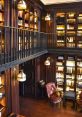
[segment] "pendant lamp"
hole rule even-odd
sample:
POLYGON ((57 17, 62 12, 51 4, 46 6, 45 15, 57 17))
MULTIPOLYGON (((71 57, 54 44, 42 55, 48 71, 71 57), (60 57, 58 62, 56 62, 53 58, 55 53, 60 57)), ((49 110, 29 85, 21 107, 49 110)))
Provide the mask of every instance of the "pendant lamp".
POLYGON ((50 21, 51 20, 50 16, 51 15, 47 13, 47 15, 45 17, 45 21, 50 21))
POLYGON ((49 66, 50 66, 50 57, 48 57, 44 63, 44 65, 49 66))
POLYGON ((18 3, 17 8, 20 10, 25 10, 27 6, 26 7, 26 2, 24 0, 20 0, 18 3))
POLYGON ((26 75, 23 71, 22 69, 18 75, 17 74, 17 79, 19 82, 23 82, 26 81, 26 75))

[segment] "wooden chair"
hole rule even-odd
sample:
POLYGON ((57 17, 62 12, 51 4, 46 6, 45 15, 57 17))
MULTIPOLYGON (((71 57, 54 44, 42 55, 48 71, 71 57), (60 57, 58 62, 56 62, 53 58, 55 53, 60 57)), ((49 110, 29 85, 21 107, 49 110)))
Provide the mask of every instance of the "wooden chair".
POLYGON ((54 82, 49 82, 51 83, 46 84, 47 95, 49 100, 51 101, 49 102, 52 102, 54 104, 58 104, 59 103, 60 105, 61 100, 62 100, 58 91, 57 92, 57 88, 54 82))

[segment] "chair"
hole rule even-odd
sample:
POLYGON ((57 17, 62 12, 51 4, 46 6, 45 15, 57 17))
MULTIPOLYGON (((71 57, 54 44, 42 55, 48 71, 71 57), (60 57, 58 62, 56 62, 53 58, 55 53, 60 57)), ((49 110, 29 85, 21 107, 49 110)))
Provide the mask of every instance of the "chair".
POLYGON ((77 109, 81 109, 80 111, 82 112, 82 90, 81 93, 80 92, 79 97, 76 101, 76 105, 77 109))
POLYGON ((58 93, 57 88, 54 82, 49 82, 51 83, 47 83, 46 86, 47 94, 48 98, 50 101, 51 102, 55 104, 60 103, 61 102, 61 98, 59 92, 58 93))

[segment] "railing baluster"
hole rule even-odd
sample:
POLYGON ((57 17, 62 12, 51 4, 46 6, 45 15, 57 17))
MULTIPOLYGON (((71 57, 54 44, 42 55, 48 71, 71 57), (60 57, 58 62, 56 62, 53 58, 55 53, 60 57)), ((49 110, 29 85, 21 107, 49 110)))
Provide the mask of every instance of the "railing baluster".
MULTIPOLYGON (((43 51, 47 49, 46 47, 47 43, 47 36, 46 36, 47 34, 41 32, 37 32, 29 31, 25 29, 16 28, 16 27, 0 26, 0 65, 11 62, 17 60, 22 59, 29 56, 38 53, 36 52, 40 52, 43 51)), ((51 36, 50 38, 52 38, 51 36)))

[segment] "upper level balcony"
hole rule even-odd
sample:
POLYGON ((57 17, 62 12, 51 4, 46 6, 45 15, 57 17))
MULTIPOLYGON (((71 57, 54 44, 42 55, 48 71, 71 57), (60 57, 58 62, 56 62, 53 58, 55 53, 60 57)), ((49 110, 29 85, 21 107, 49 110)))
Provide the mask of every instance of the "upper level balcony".
MULTIPOLYGON (((57 37, 57 35, 53 33, 47 33, 34 31, 30 31, 25 29, 13 27, 1 26, 0 27, 0 71, 2 71, 15 65, 20 64, 29 60, 33 59, 49 52, 50 53, 56 53, 65 54, 78 55, 82 56, 82 48, 77 46, 78 44, 77 41, 74 42, 70 42, 66 41, 67 38, 63 37, 57 37), (71 46, 66 46, 70 43, 71 44, 71 46), (72 43, 75 44, 76 46, 72 46, 72 45, 72 43)), ((77 40, 79 38, 75 39, 77 40)))
POLYGON ((22 63, 26 61, 37 57, 46 53, 47 53, 47 34, 42 32, 34 32, 26 30, 21 28, 21 29, 13 27, 9 27, 5 26, 6 27, 0 26, 0 71, 4 70, 6 66, 11 67, 14 65, 22 63))

